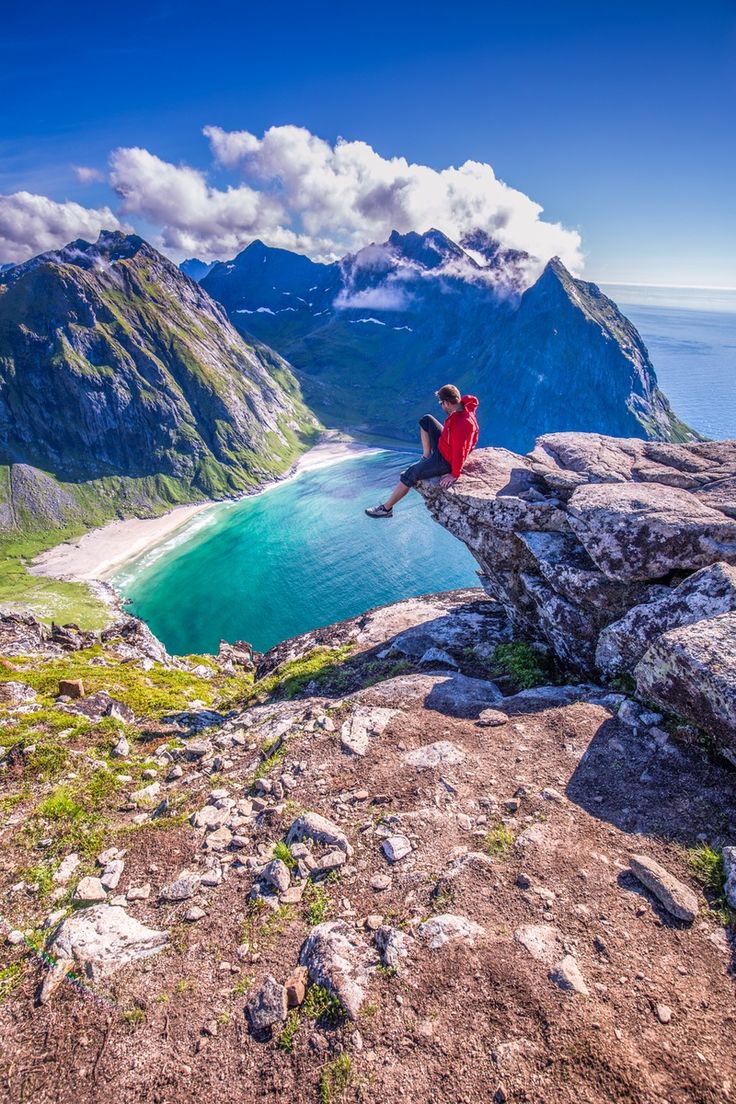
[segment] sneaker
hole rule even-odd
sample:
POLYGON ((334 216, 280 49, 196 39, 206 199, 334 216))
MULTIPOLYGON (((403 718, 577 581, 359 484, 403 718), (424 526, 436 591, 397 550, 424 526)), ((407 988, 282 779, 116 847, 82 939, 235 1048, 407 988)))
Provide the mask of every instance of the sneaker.
POLYGON ((392 509, 388 509, 382 504, 380 504, 373 508, 366 508, 365 511, 366 515, 372 518, 391 518, 393 515, 392 509))

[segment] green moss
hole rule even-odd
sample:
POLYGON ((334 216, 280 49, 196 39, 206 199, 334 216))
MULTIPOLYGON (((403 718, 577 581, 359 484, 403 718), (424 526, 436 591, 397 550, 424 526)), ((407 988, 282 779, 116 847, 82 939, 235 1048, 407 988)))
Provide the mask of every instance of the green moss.
MULTIPOLYGON (((20 673, 3 669, 0 673, 0 681, 21 678, 46 699, 44 705, 51 710, 61 679, 82 679, 87 694, 104 690, 131 707, 137 716, 144 719, 157 719, 165 714, 186 710, 191 700, 198 698, 210 706, 218 704, 221 696, 230 699, 246 697, 251 688, 251 681, 240 676, 216 679, 204 679, 185 670, 164 667, 158 663, 148 672, 134 664, 129 664, 113 659, 108 653, 106 666, 98 666, 90 662, 102 653, 100 647, 96 646, 43 661, 42 665, 31 667, 32 659, 25 660, 30 669, 20 673)), ((56 711, 56 715, 66 717, 66 727, 75 727, 74 716, 56 711)), ((44 714, 43 721, 49 721, 49 714, 44 714)))
POLYGON ((705 844, 703 844, 689 850, 687 855, 690 867, 694 875, 702 885, 709 902, 710 910, 719 922, 725 926, 732 925, 736 928, 736 911, 731 909, 725 896, 726 877, 722 853, 705 844))
POLYGON ((324 685, 338 672, 352 649, 352 645, 345 645, 334 649, 316 648, 299 658, 283 664, 271 674, 253 685, 253 695, 276 695, 288 699, 292 698, 305 689, 312 680, 324 685))
POLYGON ((519 641, 498 645, 493 653, 492 664, 512 680, 517 691, 523 690, 546 684, 553 680, 553 673, 543 656, 526 642, 519 641))

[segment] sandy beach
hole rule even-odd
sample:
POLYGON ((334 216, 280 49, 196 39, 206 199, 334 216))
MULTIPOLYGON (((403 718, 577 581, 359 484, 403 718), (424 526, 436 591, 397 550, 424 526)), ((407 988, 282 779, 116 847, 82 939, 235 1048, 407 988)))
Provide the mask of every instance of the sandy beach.
MULTIPOLYGON (((223 505, 223 501, 208 501, 195 504, 179 506, 158 517, 144 519, 136 518, 113 521, 74 540, 60 544, 40 554, 34 561, 30 569, 32 574, 73 581, 89 582, 95 580, 107 580, 123 566, 173 535, 196 516, 223 505)), ((288 480, 294 479, 307 472, 341 462, 356 455, 380 450, 346 440, 328 440, 320 443, 305 453, 284 477, 262 488, 256 493, 262 494, 288 480)))

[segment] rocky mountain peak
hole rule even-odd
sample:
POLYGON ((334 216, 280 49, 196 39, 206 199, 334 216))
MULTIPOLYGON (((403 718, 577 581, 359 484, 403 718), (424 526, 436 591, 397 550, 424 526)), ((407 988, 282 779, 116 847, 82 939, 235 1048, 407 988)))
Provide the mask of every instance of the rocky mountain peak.
POLYGON ((410 232, 403 234, 393 230, 386 244, 398 258, 411 261, 428 270, 440 268, 452 260, 460 260, 474 266, 475 264, 456 243, 440 230, 431 228, 424 233, 410 232))

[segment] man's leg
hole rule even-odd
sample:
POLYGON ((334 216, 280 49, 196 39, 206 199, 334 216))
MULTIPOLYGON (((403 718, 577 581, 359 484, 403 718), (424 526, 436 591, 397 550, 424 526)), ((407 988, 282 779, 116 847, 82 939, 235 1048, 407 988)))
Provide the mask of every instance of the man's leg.
POLYGON ((407 495, 410 489, 410 487, 401 482, 399 482, 393 491, 389 499, 383 504, 387 510, 391 510, 396 503, 397 503, 407 495))
POLYGON ((438 421, 431 415, 427 414, 422 417, 419 422, 420 432, 420 439, 422 448, 423 458, 428 458, 437 446, 442 431, 442 427, 438 421))

